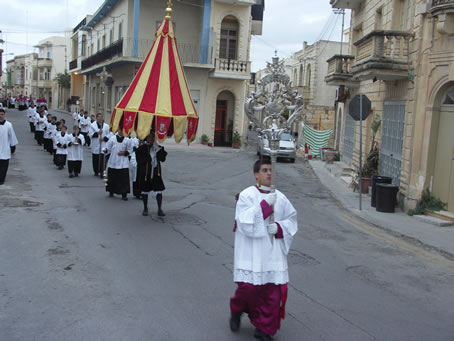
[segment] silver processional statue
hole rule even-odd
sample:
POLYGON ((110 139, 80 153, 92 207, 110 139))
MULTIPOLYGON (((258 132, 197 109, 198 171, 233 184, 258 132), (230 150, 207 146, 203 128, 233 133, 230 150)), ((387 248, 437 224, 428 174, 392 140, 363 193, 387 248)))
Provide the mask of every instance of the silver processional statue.
MULTIPOLYGON (((292 133, 292 127, 300 118, 304 110, 303 96, 297 91, 291 89, 292 85, 290 78, 285 72, 284 65, 284 61, 279 61, 279 58, 276 56, 272 58, 272 63, 267 63, 266 73, 257 83, 259 88, 257 93, 251 93, 245 103, 245 111, 252 127, 260 137, 266 136, 269 143, 272 166, 272 173, 271 192, 275 192, 275 177, 276 179, 275 165, 279 149, 280 136, 285 132, 292 133)), ((274 222, 274 215, 270 217, 270 222, 274 222)))

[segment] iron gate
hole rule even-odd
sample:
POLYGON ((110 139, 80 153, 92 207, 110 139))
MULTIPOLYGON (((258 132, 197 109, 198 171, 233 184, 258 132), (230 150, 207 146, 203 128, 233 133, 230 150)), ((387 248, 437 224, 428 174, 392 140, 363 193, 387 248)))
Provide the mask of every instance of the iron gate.
POLYGON ((393 179, 393 184, 400 185, 400 177, 402 160, 402 156, 405 121, 405 102, 399 102, 385 102, 382 123, 382 138, 379 169, 380 175, 392 177, 393 179))
POLYGON ((342 153, 343 161, 345 161, 351 163, 352 161, 354 142, 355 136, 355 122, 353 119, 350 115, 351 114, 346 114, 345 117, 344 139, 343 154, 342 153))

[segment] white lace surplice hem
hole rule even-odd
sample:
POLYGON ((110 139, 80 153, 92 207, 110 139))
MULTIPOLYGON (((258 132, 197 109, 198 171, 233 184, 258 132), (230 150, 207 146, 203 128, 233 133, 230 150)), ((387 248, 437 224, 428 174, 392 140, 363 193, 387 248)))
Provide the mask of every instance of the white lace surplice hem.
POLYGON ((287 270, 283 271, 254 272, 249 270, 234 269, 233 273, 234 277, 234 282, 238 282, 249 283, 255 285, 263 285, 269 283, 279 284, 283 284, 288 283, 289 279, 287 270))

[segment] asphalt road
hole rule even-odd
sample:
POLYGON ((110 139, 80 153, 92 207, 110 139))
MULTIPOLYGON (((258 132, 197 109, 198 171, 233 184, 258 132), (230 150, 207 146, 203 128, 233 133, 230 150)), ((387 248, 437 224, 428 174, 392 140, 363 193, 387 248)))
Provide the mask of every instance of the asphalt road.
MULTIPOLYGON (((228 149, 166 144, 169 155, 162 167, 166 186, 163 208, 168 215, 163 218, 157 217, 154 199, 149 202, 151 217, 141 217, 142 203, 134 198, 124 203, 119 197, 108 198, 101 180, 93 176, 89 151, 85 155, 81 177, 70 179, 66 170, 56 170, 49 156, 34 143, 24 112, 9 110, 6 116, 14 125, 20 144, 12 161, 5 185, 0 186, 0 340, 251 340, 254 329, 245 317, 239 334, 232 334, 228 328, 229 300, 236 286, 232 283, 234 194, 253 183, 252 164, 256 158, 254 150, 240 152, 228 149)), ((295 164, 281 162, 277 165, 278 188, 288 196, 298 211, 299 229, 289 256, 290 286, 286 317, 275 340, 385 340, 454 340, 454 262, 431 250, 420 247, 349 215, 329 194, 306 163, 297 160, 295 164)))

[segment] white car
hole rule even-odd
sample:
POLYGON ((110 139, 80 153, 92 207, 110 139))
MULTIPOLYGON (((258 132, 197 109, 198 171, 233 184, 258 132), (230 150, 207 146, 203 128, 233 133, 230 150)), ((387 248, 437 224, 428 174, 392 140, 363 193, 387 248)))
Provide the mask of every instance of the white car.
MULTIPOLYGON (((285 158, 289 159, 292 163, 295 162, 296 156, 296 150, 295 139, 291 135, 287 133, 283 133, 281 136, 279 146, 279 151, 277 157, 280 158, 285 158)), ((265 134, 261 137, 259 136, 257 147, 257 155, 270 155, 269 142, 265 134)))

